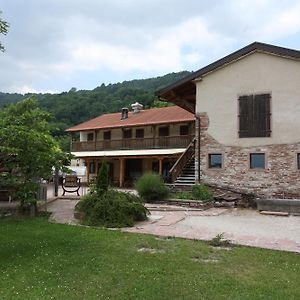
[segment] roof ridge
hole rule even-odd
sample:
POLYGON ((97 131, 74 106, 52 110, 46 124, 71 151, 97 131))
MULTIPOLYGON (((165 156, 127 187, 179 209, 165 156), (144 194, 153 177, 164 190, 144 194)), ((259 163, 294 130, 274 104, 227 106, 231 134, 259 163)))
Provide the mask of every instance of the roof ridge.
POLYGON ((173 89, 198 77, 206 74, 222 66, 238 59, 254 51, 261 50, 261 51, 294 58, 300 59, 300 51, 298 50, 283 47, 265 43, 256 41, 243 47, 205 66, 168 86, 156 91, 155 94, 159 96, 172 89, 173 89))

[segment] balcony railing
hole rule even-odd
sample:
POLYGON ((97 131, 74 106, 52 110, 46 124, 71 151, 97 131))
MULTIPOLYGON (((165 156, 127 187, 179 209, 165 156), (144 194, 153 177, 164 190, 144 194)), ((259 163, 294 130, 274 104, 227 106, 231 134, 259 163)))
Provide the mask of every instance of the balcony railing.
POLYGON ((172 136, 152 138, 140 138, 130 139, 114 140, 92 141, 87 141, 83 142, 75 141, 72 142, 71 150, 75 152, 80 151, 91 151, 114 150, 153 149, 159 148, 163 149, 174 148, 186 148, 190 143, 194 137, 189 135, 187 136, 172 136))

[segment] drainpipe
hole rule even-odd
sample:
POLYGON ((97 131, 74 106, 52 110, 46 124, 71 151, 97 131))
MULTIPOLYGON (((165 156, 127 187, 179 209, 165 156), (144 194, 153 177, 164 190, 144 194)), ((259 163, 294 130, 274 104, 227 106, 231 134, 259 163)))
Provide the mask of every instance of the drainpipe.
POLYGON ((200 121, 201 123, 200 116, 201 115, 196 114, 196 132, 197 132, 195 148, 196 148, 195 150, 196 158, 198 162, 197 167, 197 171, 196 169, 198 180, 197 180, 198 182, 196 183, 200 183, 200 166, 201 166, 200 162, 201 140, 200 142, 201 137, 200 132, 201 126, 200 121))
POLYGON ((201 180, 200 176, 201 172, 200 173, 201 163, 201 159, 200 161, 201 154, 200 156, 201 150, 201 123, 200 116, 198 116, 198 122, 199 126, 198 135, 198 172, 199 184, 201 180))

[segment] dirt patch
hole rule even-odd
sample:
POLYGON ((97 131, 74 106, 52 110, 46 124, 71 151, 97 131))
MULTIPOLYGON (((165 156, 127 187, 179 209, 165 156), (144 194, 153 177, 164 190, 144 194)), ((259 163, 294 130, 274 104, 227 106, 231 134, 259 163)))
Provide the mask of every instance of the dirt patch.
POLYGON ((166 236, 156 236, 155 239, 161 241, 170 241, 174 240, 174 237, 166 236))
POLYGON ((214 257, 208 257, 204 258, 199 256, 195 256, 191 258, 192 260, 197 262, 212 263, 218 263, 219 261, 220 260, 214 257))
POLYGON ((158 249, 150 247, 142 247, 138 249, 138 252, 143 252, 153 254, 159 253, 163 253, 166 252, 162 249, 158 249))
POLYGON ((232 246, 230 247, 223 247, 225 246, 221 247, 223 246, 217 247, 211 246, 211 248, 213 248, 215 250, 221 250, 230 251, 234 248, 232 246))

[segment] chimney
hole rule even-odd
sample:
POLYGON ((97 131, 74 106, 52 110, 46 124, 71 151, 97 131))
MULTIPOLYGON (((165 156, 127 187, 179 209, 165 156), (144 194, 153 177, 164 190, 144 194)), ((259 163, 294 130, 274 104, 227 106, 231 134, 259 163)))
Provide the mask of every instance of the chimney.
POLYGON ((133 110, 133 113, 139 113, 140 111, 143 107, 144 106, 137 102, 131 105, 131 106, 133 110))
POLYGON ((129 118, 128 117, 128 108, 122 108, 121 119, 121 120, 129 118))

